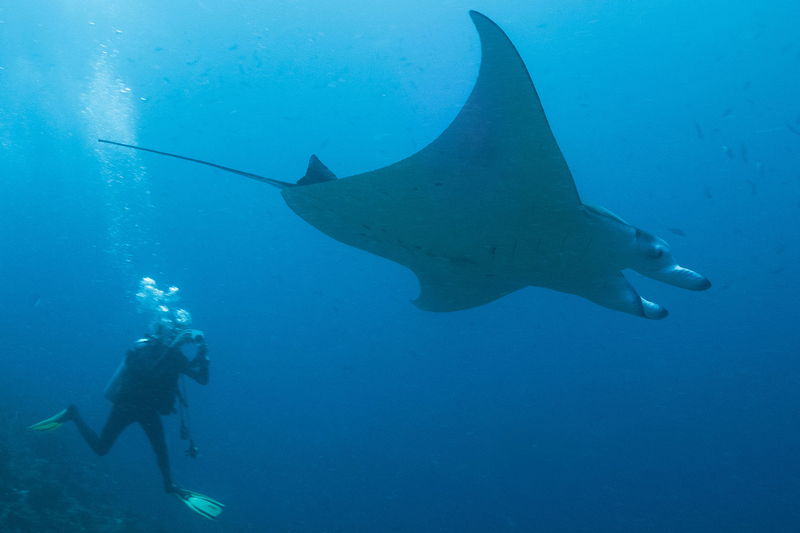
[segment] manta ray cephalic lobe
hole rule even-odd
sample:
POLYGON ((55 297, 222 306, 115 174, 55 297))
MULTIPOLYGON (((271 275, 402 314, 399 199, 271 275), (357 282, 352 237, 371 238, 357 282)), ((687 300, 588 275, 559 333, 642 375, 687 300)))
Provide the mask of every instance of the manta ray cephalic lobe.
POLYGON ((480 36, 482 56, 478 78, 469 98, 450 126, 431 144, 407 158, 383 168, 339 180, 313 155, 305 176, 295 184, 267 178, 207 162, 109 141, 105 142, 202 163, 278 187, 287 205, 311 225, 338 241, 402 264, 417 274, 421 289, 416 305, 427 311, 456 311, 483 305, 524 287, 536 286, 577 295, 603 306, 653 320, 667 316, 665 308, 641 298, 620 271, 629 267, 645 276, 685 289, 704 290, 712 285, 704 276, 676 265, 667 242, 633 226, 603 208, 581 202, 571 174, 552 133, 526 67, 509 38, 494 22, 476 11, 469 12, 480 36))

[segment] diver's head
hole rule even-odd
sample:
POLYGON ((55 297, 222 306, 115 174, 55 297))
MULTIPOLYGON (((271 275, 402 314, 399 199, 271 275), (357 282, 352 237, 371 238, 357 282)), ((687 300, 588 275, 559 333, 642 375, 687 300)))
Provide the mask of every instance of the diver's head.
POLYGON ((152 332, 149 336, 154 338, 166 344, 170 344, 174 340, 185 332, 186 328, 182 324, 171 321, 166 320, 158 322, 152 324, 152 332))

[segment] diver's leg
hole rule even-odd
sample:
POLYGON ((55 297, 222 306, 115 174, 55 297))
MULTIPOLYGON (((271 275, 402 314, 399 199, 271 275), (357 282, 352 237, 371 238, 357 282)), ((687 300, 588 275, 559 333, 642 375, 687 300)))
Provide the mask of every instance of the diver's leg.
POLYGON ((114 403, 108 419, 103 429, 99 438, 96 434, 84 421, 78 411, 76 405, 70 405, 68 409, 68 416, 76 425, 82 436, 96 454, 102 456, 108 453, 110 449, 119 435, 128 425, 134 421, 129 410, 114 403))
POLYGON ((164 483, 165 491, 169 493, 176 491, 176 486, 172 483, 168 453, 163 425, 159 414, 154 410, 142 414, 137 418, 149 440, 152 448, 155 453, 159 469, 161 472, 164 483))

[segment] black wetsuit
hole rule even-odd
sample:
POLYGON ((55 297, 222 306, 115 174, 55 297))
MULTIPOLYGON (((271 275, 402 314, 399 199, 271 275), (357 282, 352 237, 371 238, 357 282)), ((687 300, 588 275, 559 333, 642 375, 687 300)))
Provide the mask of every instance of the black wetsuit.
POLYGON ((204 385, 209 381, 209 368, 205 344, 199 344, 197 356, 191 361, 180 351, 180 346, 168 347, 156 338, 150 338, 151 342, 147 353, 135 349, 128 352, 126 359, 129 374, 115 399, 110 415, 99 437, 83 420, 75 406, 70 406, 68 417, 74 421, 83 437, 95 453, 101 456, 107 453, 123 430, 133 422, 138 422, 146 434, 155 453, 167 493, 176 490, 171 478, 169 460, 163 425, 160 416, 175 413, 175 401, 178 394, 178 378, 181 373, 204 385))

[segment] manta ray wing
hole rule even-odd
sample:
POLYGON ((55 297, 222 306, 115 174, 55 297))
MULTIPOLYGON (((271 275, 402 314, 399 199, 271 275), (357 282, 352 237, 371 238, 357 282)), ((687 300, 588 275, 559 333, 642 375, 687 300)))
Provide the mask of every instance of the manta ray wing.
POLYGON ((482 305, 531 284, 529 263, 516 256, 517 249, 542 236, 563 234, 578 222, 581 204, 572 176, 551 131, 527 69, 511 41, 495 23, 473 10, 470 14, 481 38, 482 58, 478 78, 471 95, 453 122, 435 141, 417 153, 388 167, 335 181, 283 189, 282 194, 289 207, 317 229, 339 241, 402 264, 416 273, 422 290, 416 305, 430 311, 453 311, 482 305))

